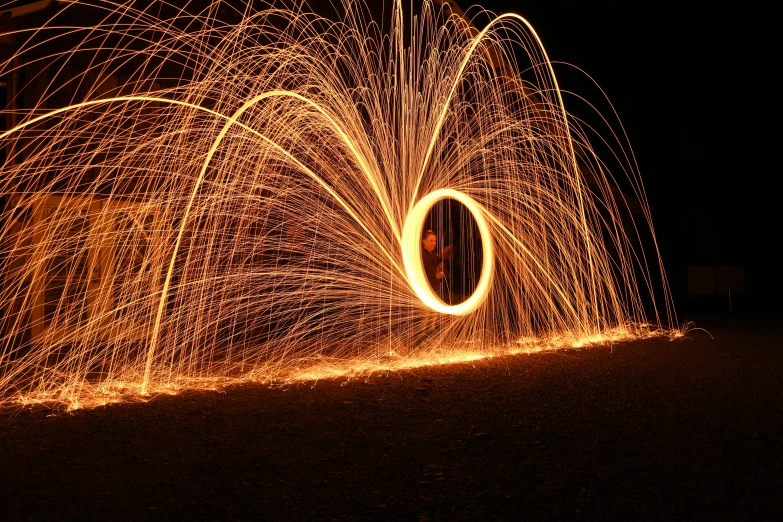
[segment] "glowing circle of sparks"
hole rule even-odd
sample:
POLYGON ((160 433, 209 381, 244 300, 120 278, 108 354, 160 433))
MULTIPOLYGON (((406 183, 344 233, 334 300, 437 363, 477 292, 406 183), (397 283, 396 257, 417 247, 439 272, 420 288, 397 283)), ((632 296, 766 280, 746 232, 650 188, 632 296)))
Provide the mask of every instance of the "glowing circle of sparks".
POLYGON ((453 189, 439 189, 426 195, 417 202, 407 217, 403 228, 402 239, 402 255, 407 278, 412 289, 425 305, 439 313, 453 315, 466 315, 477 309, 485 301, 491 286, 494 256, 489 225, 484 217, 484 208, 468 195, 453 189), (439 201, 444 199, 453 199, 465 206, 473 216, 480 232, 483 255, 481 274, 476 288, 469 298, 463 302, 455 305, 449 305, 440 300, 431 287, 424 271, 421 259, 421 236, 425 219, 431 208, 439 201))

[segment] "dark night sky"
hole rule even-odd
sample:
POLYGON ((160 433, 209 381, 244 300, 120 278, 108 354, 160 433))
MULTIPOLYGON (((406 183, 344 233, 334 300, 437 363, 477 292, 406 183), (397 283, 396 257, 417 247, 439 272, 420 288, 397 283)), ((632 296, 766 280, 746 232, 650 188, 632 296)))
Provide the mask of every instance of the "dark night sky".
MULTIPOLYGON (((687 288, 687 267, 697 265, 745 265, 749 296, 756 306, 769 306, 783 295, 781 258, 772 252, 783 251, 782 215, 778 201, 783 188, 779 163, 773 160, 780 136, 777 124, 780 109, 774 89, 780 58, 777 34, 782 19, 780 2, 737 3, 729 10, 717 3, 704 1, 685 2, 544 0, 511 2, 485 0, 480 5, 496 12, 513 11, 527 18, 537 30, 552 60, 576 64, 594 77, 608 95, 623 122, 639 162, 660 243, 675 294, 681 297, 687 288)), ((584 93, 595 101, 600 95, 585 80, 563 67, 559 69, 562 88, 584 93)))
MULTIPOLYGON (((587 71, 607 93, 625 127, 637 158, 653 214, 653 220, 675 297, 686 298, 688 265, 742 265, 746 268, 748 300, 758 307, 777 306, 783 296, 783 263, 776 251, 783 251, 783 215, 778 202, 783 186, 779 163, 773 160, 780 136, 777 124, 780 111, 774 82, 781 58, 776 34, 783 21, 781 2, 770 1, 737 3, 730 9, 706 0, 683 1, 479 0, 480 5, 497 13, 513 11, 527 18, 539 33, 552 60, 570 63, 587 71)), ((597 103, 602 96, 588 80, 567 66, 556 67, 562 89, 576 92, 597 103)), ((310 0, 315 11, 329 10, 326 0, 310 0)), ((390 0, 369 1, 373 12, 380 11, 390 0)), ((567 109, 582 117, 581 107, 567 103, 567 109)), ((468 0, 457 0, 465 11, 472 3, 468 0)))

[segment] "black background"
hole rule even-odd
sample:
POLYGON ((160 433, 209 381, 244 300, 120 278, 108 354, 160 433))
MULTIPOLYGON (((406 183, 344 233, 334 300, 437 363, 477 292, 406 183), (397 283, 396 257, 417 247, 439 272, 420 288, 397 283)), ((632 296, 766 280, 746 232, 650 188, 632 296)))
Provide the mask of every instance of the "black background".
MULTIPOLYGON (((694 266, 744 265, 747 279, 747 295, 742 312, 757 312, 776 307, 783 296, 781 214, 779 200, 783 183, 776 155, 780 136, 777 75, 780 64, 779 28, 781 21, 781 2, 722 3, 716 2, 539 0, 510 2, 485 0, 480 5, 497 13, 515 12, 526 18, 538 32, 552 61, 566 62, 585 70, 603 88, 618 113, 635 152, 652 211, 655 228, 680 316, 702 312, 703 304, 687 297, 687 267, 694 266)), ((556 68, 562 89, 581 93, 599 103, 601 95, 586 77, 563 65, 556 68)), ((567 105, 567 109, 581 116, 580 108, 567 105)))
MULTIPOLYGON (((777 30, 783 20, 781 2, 765 1, 724 4, 705 1, 532 0, 528 1, 482 0, 481 6, 496 13, 515 12, 526 18, 538 32, 552 61, 570 64, 582 69, 600 85, 613 105, 630 140, 647 193, 657 236, 680 318, 706 311, 728 312, 724 296, 715 296, 714 302, 697 301, 687 295, 689 266, 744 266, 747 293, 736 302, 732 312, 756 312, 778 307, 783 295, 783 263, 778 252, 783 251, 782 218, 778 203, 783 187, 777 153, 779 139, 777 81, 780 58, 777 30)), ((578 93, 597 105, 605 115, 612 110, 590 79, 569 65, 555 65, 561 89, 578 93)), ((596 116, 572 98, 566 98, 566 110, 595 124, 596 116)), ((388 17, 391 0, 368 1, 373 16, 388 17)), ((335 10, 326 0, 311 0, 311 9, 325 16, 334 16, 335 10)), ((464 0, 459 5, 481 25, 489 19, 464 0)), ((420 0, 403 2, 404 8, 418 10, 420 0)), ((227 0, 227 5, 244 6, 242 0, 227 0)), ((3 8, 30 3, 19 1, 3 4, 3 8)), ((153 5, 138 0, 137 7, 153 5)), ((231 8, 220 10, 230 17, 231 8)))

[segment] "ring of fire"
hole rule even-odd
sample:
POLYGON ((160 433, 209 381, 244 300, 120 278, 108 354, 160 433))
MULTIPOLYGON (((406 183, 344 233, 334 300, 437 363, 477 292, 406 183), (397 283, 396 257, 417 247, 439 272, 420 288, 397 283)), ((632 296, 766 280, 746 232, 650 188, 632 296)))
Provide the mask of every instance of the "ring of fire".
POLYGON ((483 207, 467 194, 451 189, 439 189, 426 195, 417 202, 408 215, 404 224, 402 236, 402 252, 404 268, 411 288, 426 306, 437 312, 452 315, 467 315, 481 305, 488 295, 492 279, 494 254, 489 226, 485 218, 483 207), (426 277, 421 259, 421 236, 424 222, 429 211, 437 202, 444 199, 454 199, 466 207, 472 214, 480 232, 483 251, 483 262, 479 282, 470 297, 463 302, 455 305, 447 305, 435 294, 426 277))

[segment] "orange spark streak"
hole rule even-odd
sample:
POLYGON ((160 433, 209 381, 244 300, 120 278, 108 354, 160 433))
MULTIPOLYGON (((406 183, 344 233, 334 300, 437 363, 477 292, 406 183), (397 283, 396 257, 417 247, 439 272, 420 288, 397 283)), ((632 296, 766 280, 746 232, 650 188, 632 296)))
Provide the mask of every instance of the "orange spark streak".
POLYGON ((287 383, 358 375, 565 347, 579 347, 655 335, 680 336, 659 254, 642 249, 642 234, 655 238, 643 187, 628 144, 619 140, 612 120, 603 119, 614 141, 598 135, 617 161, 611 167, 589 144, 597 133, 569 114, 550 59, 530 22, 515 14, 492 15, 484 29, 425 0, 413 27, 406 27, 402 2, 394 0, 385 35, 362 3, 346 2, 336 22, 299 9, 247 7, 240 21, 229 24, 216 19, 222 0, 214 0, 207 11, 161 20, 123 0, 69 1, 43 26, 15 32, 31 38, 0 66, 0 75, 16 78, 23 67, 31 83, 16 86, 34 106, 4 112, 14 126, 0 135, 8 156, 0 180, 0 195, 6 203, 0 218, 0 405, 41 403, 76 408, 193 388, 217 388, 245 382, 287 383), (443 285, 445 298, 430 286, 421 263, 421 234, 446 202, 460 204, 459 224, 443 216, 439 242, 461 241, 453 266, 463 270, 443 285), (66 23, 70 14, 97 13, 102 21, 83 29, 66 23), (628 208, 627 199, 635 198, 644 217, 639 220, 628 208), (645 301, 654 306, 649 327, 645 301), (631 191, 619 198, 617 182, 631 191), (651 253, 659 266, 646 265, 651 253))

